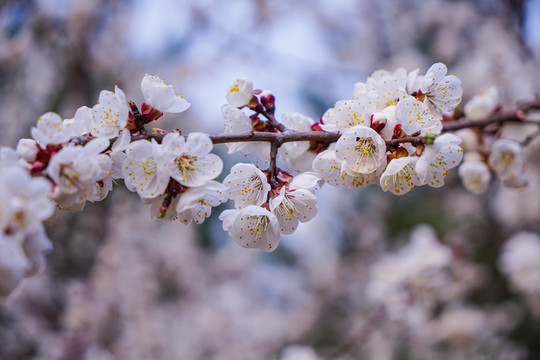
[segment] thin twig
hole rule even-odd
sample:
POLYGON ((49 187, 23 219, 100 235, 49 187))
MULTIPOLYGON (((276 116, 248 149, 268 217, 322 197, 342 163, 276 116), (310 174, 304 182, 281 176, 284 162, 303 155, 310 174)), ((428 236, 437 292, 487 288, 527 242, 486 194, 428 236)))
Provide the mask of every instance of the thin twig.
POLYGON ((383 323, 386 318, 386 314, 384 309, 381 305, 374 313, 358 331, 353 333, 341 346, 328 357, 325 359, 329 360, 336 359, 339 357, 352 351, 354 347, 360 345, 366 341, 367 337, 383 323))
POLYGON ((274 189, 280 186, 276 178, 276 172, 277 154, 279 146, 280 145, 276 142, 272 142, 271 144, 270 155, 270 162, 268 170, 269 174, 269 180, 270 184, 274 189))
POLYGON ((492 124, 500 124, 509 122, 520 123, 539 123, 538 121, 534 121, 526 119, 526 112, 535 109, 540 109, 540 99, 532 102, 526 103, 519 106, 516 109, 492 115, 483 119, 474 120, 463 118, 452 121, 443 121, 443 132, 454 131, 466 128, 474 127, 478 127, 482 128, 492 124))
MULTIPOLYGON (((228 134, 210 135, 210 138, 214 144, 241 142, 269 142, 277 144, 278 147, 284 143, 297 141, 334 142, 338 140, 342 134, 322 131, 314 131, 300 132, 287 130, 284 125, 276 121, 274 116, 270 113, 263 113, 275 128, 282 132, 251 132, 236 134, 228 134)), ((471 120, 466 118, 450 121, 443 121, 443 133, 471 127, 484 127, 491 124, 499 124, 508 122, 529 123, 539 124, 535 121, 529 120, 525 117, 525 113, 532 109, 540 109, 540 100, 534 102, 523 104, 515 110, 493 115, 485 119, 471 120)), ((408 136, 400 139, 386 140, 386 145, 395 145, 408 142, 414 145, 420 144, 423 141, 421 136, 413 137, 408 136)), ((132 141, 144 139, 148 140, 153 139, 160 143, 164 135, 159 133, 154 133, 150 131, 144 131, 140 134, 132 137, 132 141)), ((93 138, 83 136, 70 140, 77 145, 84 145, 93 138)), ((112 138, 110 143, 113 143, 117 138, 112 138)))
POLYGON ((524 147, 530 144, 533 140, 539 136, 540 136, 540 130, 538 130, 536 131, 523 140, 520 144, 524 147))
POLYGON ((268 111, 264 111, 260 113, 267 118, 274 128, 275 128, 281 132, 285 132, 286 131, 286 127, 284 125, 277 121, 273 113, 272 113, 268 111))

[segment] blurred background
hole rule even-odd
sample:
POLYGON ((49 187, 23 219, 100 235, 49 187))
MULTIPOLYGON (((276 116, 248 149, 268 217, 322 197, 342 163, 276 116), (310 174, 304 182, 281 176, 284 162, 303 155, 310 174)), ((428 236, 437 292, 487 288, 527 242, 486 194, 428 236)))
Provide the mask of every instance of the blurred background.
MULTIPOLYGON (((290 236, 283 236, 278 250, 269 254, 239 247, 226 235, 216 215, 200 226, 149 220, 149 208, 120 183, 102 203, 88 204, 81 213, 58 213, 47 228, 54 245, 45 272, 27 280, 0 305, 0 359, 287 359, 540 359, 540 253, 511 247, 509 239, 538 237, 540 230, 540 142, 536 138, 526 150, 529 187, 512 190, 493 180, 487 193, 479 196, 465 192, 453 171, 443 189, 422 188, 399 198, 378 188, 346 189, 324 186, 318 193, 319 215, 290 236)), ((228 0, 36 0, 0 0, 0 145, 14 147, 19 139, 28 136, 39 115, 52 110, 69 119, 80 105, 94 106, 100 91, 120 86, 131 100, 141 102, 140 82, 145 73, 157 75, 174 85, 193 106, 179 116, 166 115, 155 125, 168 130, 222 132, 221 108, 227 87, 239 76, 251 77, 256 88, 272 90, 276 97, 277 114, 295 111, 317 119, 338 100, 352 98, 353 86, 378 69, 427 70, 432 63, 442 61, 463 81, 464 102, 492 86, 497 86, 506 109, 538 96, 540 88, 540 0, 228 0)), ((265 166, 254 158, 227 154, 223 144, 213 150, 225 158, 223 177, 234 163, 247 160, 265 166)))

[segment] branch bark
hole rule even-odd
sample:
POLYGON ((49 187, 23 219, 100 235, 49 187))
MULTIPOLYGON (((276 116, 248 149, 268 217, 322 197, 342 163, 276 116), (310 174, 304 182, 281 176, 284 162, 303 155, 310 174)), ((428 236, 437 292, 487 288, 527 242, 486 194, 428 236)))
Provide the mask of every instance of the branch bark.
MULTIPOLYGON (((251 132, 236 134, 226 134, 210 135, 210 138, 214 144, 241 142, 269 142, 278 147, 287 142, 302 141, 307 141, 336 142, 342 134, 319 131, 300 132, 288 130, 274 119, 272 114, 264 114, 272 124, 276 128, 282 132, 251 132)), ((536 109, 540 109, 540 99, 532 102, 523 104, 514 110, 500 113, 484 119, 474 120, 463 118, 457 120, 443 121, 443 133, 468 128, 478 127, 482 128, 492 124, 513 123, 531 123, 540 124, 540 122, 531 120, 527 118, 526 114, 529 110, 536 109)), ((409 136, 399 139, 389 140, 385 141, 387 145, 393 145, 410 142, 414 145, 422 143, 422 136, 413 137, 409 136)), ((148 131, 142 131, 140 134, 132 137, 132 141, 144 139, 154 139, 160 143, 164 135, 159 133, 155 133, 148 131)), ((92 139, 84 136, 71 140, 76 144, 83 145, 92 139)), ((111 144, 117 139, 113 138, 111 144)))

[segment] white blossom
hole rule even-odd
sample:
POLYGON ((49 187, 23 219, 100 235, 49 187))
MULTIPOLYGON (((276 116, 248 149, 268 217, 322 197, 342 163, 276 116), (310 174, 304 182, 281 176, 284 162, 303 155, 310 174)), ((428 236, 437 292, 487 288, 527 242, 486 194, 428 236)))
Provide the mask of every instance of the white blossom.
POLYGON ((404 69, 399 69, 396 73, 388 75, 383 74, 375 77, 374 80, 374 89, 366 94, 374 99, 375 99, 376 109, 380 111, 389 106, 397 105, 395 104, 407 94, 405 89, 406 83, 406 75, 404 69))
POLYGON ((425 75, 420 89, 422 93, 426 97, 424 101, 434 111, 444 112, 447 111, 452 111, 460 103, 463 90, 461 86, 461 81, 454 75, 447 75, 447 67, 441 63, 434 63, 428 70, 425 75))
POLYGON ((25 231, 18 231, 9 235, 4 233, 0 234, 0 297, 8 295, 24 278, 35 274, 43 269, 45 260, 44 255, 52 250, 52 245, 45 232, 41 224, 25 231))
POLYGON ((491 151, 488 157, 488 164, 498 177, 502 179, 509 179, 517 175, 521 172, 525 161, 522 146, 516 141, 505 139, 498 139, 492 144, 491 151))
POLYGON ((299 188, 289 188, 286 186, 282 186, 277 196, 270 200, 270 208, 277 218, 280 226, 281 233, 286 234, 292 234, 296 229, 298 225, 298 222, 305 222, 309 221, 315 217, 317 213, 316 202, 316 198, 311 191, 299 188))
POLYGON ((136 191, 141 197, 148 198, 154 198, 164 193, 169 181, 170 176, 169 165, 167 161, 171 158, 165 156, 159 144, 153 138, 151 141, 143 140, 134 141, 127 147, 126 154, 123 164, 123 175, 126 186, 130 191, 136 191))
POLYGON ((484 162, 476 160, 472 160, 463 162, 458 169, 458 173, 461 179, 463 186, 469 191, 476 194, 480 194, 484 193, 487 189, 489 185, 491 178, 491 174, 488 167, 484 162))
POLYGON ((162 151, 165 155, 170 176, 181 184, 189 187, 200 186, 210 180, 212 180, 219 176, 223 168, 223 162, 219 156, 209 153, 212 149, 213 145, 208 135, 201 133, 190 133, 187 139, 177 133, 169 133, 163 138, 161 146, 162 151))
POLYGON ((40 148, 36 141, 29 139, 20 139, 18 143, 16 151, 17 151, 17 155, 26 161, 30 163, 35 161, 40 148))
POLYGON ((330 149, 319 153, 313 162, 313 169, 320 177, 324 181, 333 186, 341 187, 345 186, 354 187, 359 187, 366 186, 370 184, 378 182, 379 176, 384 168, 382 166, 374 172, 368 174, 356 173, 352 171, 346 172, 344 161, 338 159, 334 150, 330 149))
POLYGON ((379 112, 375 113, 372 118, 372 123, 377 124, 375 123, 384 124, 384 127, 378 132, 384 140, 390 140, 393 138, 395 126, 398 124, 396 116, 396 106, 392 105, 385 108, 379 112))
MULTIPOLYGON (((230 105, 224 105, 221 110, 224 118, 224 126, 225 134, 238 134, 247 133, 253 131, 251 119, 244 113, 240 110, 230 105)), ((241 152, 247 155, 254 154, 260 159, 265 161, 269 161, 270 155, 270 144, 267 142, 234 142, 226 144, 229 148, 228 153, 241 152)))
POLYGON ((123 177, 123 166, 126 155, 125 151, 128 147, 131 141, 131 135, 128 129, 124 129, 113 144, 111 150, 108 154, 111 158, 112 162, 111 173, 111 177, 114 179, 118 179, 123 177))
POLYGON ((98 138, 89 142, 84 146, 78 146, 72 145, 65 147, 52 157, 47 169, 47 173, 56 185, 53 189, 52 194, 53 198, 62 209, 70 211, 78 211, 82 209, 86 201, 98 201, 104 198, 113 185, 103 182, 110 174, 112 163, 111 158, 107 155, 102 153, 109 145, 109 140, 102 138, 98 138))
POLYGON ((408 94, 412 94, 416 92, 421 88, 423 81, 424 75, 419 75, 419 69, 416 69, 412 71, 407 75, 406 86, 406 90, 408 94))
POLYGON ((248 104, 253 96, 253 84, 251 80, 245 77, 241 77, 236 79, 234 83, 227 89, 226 97, 229 105, 236 108, 240 108, 248 104))
POLYGON ((356 173, 367 174, 374 172, 381 166, 385 158, 386 148, 386 143, 377 132, 370 128, 365 126, 355 126, 345 131, 336 143, 335 148, 336 158, 344 161, 345 168, 356 173))
POLYGON ((229 198, 234 200, 236 209, 242 209, 250 205, 261 205, 267 202, 268 192, 272 189, 265 174, 252 164, 239 163, 233 166, 229 175, 227 175, 223 181, 229 198))
POLYGON ((333 186, 341 187, 347 185, 341 175, 341 170, 343 165, 343 161, 338 159, 334 150, 332 149, 328 149, 318 154, 312 163, 313 169, 325 182, 333 186))
POLYGON ((309 172, 304 172, 294 176, 293 180, 289 184, 289 188, 297 188, 309 190, 310 192, 315 193, 313 192, 325 182, 322 179, 318 174, 314 172, 308 171, 309 172))
POLYGON ((54 210, 54 206, 48 196, 51 189, 51 183, 43 178, 34 178, 24 169, 15 165, 0 167, 0 200, 1 204, 0 217, 0 232, 6 232, 23 231, 34 228, 50 217, 54 210))
POLYGON ((324 124, 320 126, 323 130, 332 132, 343 131, 355 126, 360 125, 367 127, 371 126, 371 117, 374 112, 376 112, 374 103, 372 99, 366 96, 362 96, 357 99, 351 100, 341 100, 336 103, 332 111, 327 112, 323 118, 324 124))
POLYGON ((120 132, 124 129, 127 124, 129 111, 129 107, 124 92, 116 85, 114 93, 106 90, 101 91, 98 102, 92 109, 92 125, 90 129, 92 136, 109 139, 118 136, 120 132))
POLYGON ((395 113, 397 121, 402 126, 402 130, 408 135, 411 135, 419 131, 421 136, 430 135, 436 135, 440 133, 442 129, 442 124, 441 117, 431 111, 420 101, 410 96, 406 96, 398 102, 395 113))
POLYGON ((355 99, 365 95, 369 95, 374 98, 377 104, 377 109, 381 109, 391 105, 395 105, 395 102, 405 94, 405 89, 407 81, 406 69, 400 68, 393 73, 386 70, 376 70, 368 77, 365 83, 357 82, 354 86, 354 97, 355 99))
POLYGON ((492 114, 500 103, 499 93, 497 88, 493 86, 489 88, 481 94, 475 96, 465 104, 464 111, 467 117, 472 120, 476 120, 484 118, 492 114))
POLYGON ((28 261, 24 255, 21 249, 24 238, 24 233, 18 232, 10 235, 0 234, 0 296, 6 296, 14 289, 25 276, 25 273, 30 266, 28 261))
POLYGON ((108 171, 103 168, 105 164, 110 164, 110 158, 106 155, 101 153, 108 147, 109 143, 107 139, 95 139, 82 146, 71 145, 63 148, 52 158, 47 169, 47 173, 55 183, 63 192, 70 193, 75 193, 79 188, 91 183, 98 181, 104 178, 108 171))
POLYGON ((407 193, 412 190, 416 186, 422 184, 422 179, 415 169, 416 162, 418 158, 410 156, 402 157, 403 158, 392 159, 388 164, 385 171, 383 173, 380 178, 380 186, 385 191, 390 191, 396 195, 402 195, 407 193))
POLYGON ((298 156, 287 159, 288 165, 290 170, 302 172, 308 171, 312 170, 312 163, 317 155, 314 151, 305 151, 298 156))
POLYGON ((65 133, 71 137, 76 137, 89 134, 91 132, 93 123, 92 108, 85 106, 83 106, 78 108, 73 118, 64 120, 63 125, 65 133))
POLYGON ((146 74, 141 83, 141 89, 146 103, 161 112, 168 113, 179 113, 185 111, 190 107, 190 103, 185 100, 181 95, 176 95, 175 88, 157 76, 146 74))
POLYGON ((448 285, 449 281, 444 271, 452 262, 452 250, 439 242, 434 231, 430 226, 422 224, 415 227, 409 236, 410 241, 396 253, 389 253, 384 256, 370 268, 370 280, 366 289, 366 295, 372 302, 384 304, 391 318, 395 319, 404 320, 408 322, 418 317, 424 317, 429 305, 434 305, 438 291, 448 285), (422 305, 414 302, 419 298, 423 300, 422 305))
POLYGON ((262 207, 254 205, 250 205, 242 209, 231 209, 223 211, 219 217, 223 222, 223 227, 239 246, 249 248, 259 248, 267 252, 273 251, 277 248, 280 238, 279 224, 277 218, 273 213, 262 207))
POLYGON ((211 215, 211 208, 219 205, 227 200, 226 191, 225 186, 215 181, 209 181, 201 186, 189 188, 184 192, 180 194, 175 206, 176 213, 179 220, 188 225, 192 220, 196 223, 199 224, 203 223, 205 219, 211 215))
POLYGON ((38 118, 37 122, 36 127, 32 127, 31 132, 32 137, 37 141, 40 145, 45 146, 49 144, 61 144, 68 141, 70 137, 68 133, 66 132, 64 127, 62 118, 58 114, 51 112, 47 112, 38 118))
POLYGON ((25 274, 27 276, 33 275, 43 270, 45 266, 45 254, 51 252, 53 248, 52 244, 46 233, 43 225, 35 227, 29 231, 26 232, 26 237, 22 245, 23 252, 29 261, 30 265, 25 274))
POLYGON ((384 166, 380 166, 377 170, 373 172, 368 174, 364 174, 351 171, 346 167, 342 167, 341 172, 341 176, 346 186, 356 188, 360 187, 364 187, 371 184, 375 184, 379 183, 381 174, 384 172, 385 168, 384 166))
POLYGON ((51 183, 44 178, 31 176, 26 170, 10 159, 14 151, 2 151, 6 156, 0 157, 0 296, 8 295, 18 284, 22 279, 35 273, 43 268, 44 262, 43 254, 51 250, 52 246, 45 233, 42 223, 53 215, 54 205, 50 199, 51 183))
POLYGON ((447 133, 437 138, 432 145, 427 145, 425 149, 416 164, 416 170, 423 180, 429 185, 433 187, 441 187, 444 183, 444 178, 452 168, 457 167, 463 158, 463 151, 459 146, 461 139, 455 135, 447 133))

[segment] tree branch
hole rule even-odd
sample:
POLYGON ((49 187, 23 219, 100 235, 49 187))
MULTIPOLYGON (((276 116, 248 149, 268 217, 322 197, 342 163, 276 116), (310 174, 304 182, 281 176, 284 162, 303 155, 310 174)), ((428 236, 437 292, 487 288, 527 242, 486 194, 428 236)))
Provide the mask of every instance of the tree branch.
MULTIPOLYGON (((210 138, 214 144, 241 142, 269 142, 278 147, 285 143, 297 141, 334 142, 338 140, 342 134, 320 131, 315 131, 299 132, 286 129, 284 125, 276 121, 274 117, 271 113, 265 113, 263 114, 274 127, 282 132, 251 132, 236 134, 226 134, 210 135, 210 138)), ((482 128, 492 124, 513 123, 529 123, 540 124, 539 122, 527 119, 526 114, 529 110, 540 109, 540 100, 531 102, 520 105, 517 109, 493 115, 484 119, 474 120, 463 118, 457 120, 443 121, 443 127, 442 132, 449 132, 467 128, 471 128, 478 127, 482 128)), ((414 145, 422 144, 423 140, 422 136, 410 136, 399 139, 386 140, 387 145, 396 145, 402 143, 411 143, 414 145)), ((153 139, 160 143, 164 135, 144 130, 138 135, 132 137, 132 141, 144 139, 148 140, 153 139)), ((87 137, 72 138, 72 142, 79 145, 84 145, 93 138, 87 137)), ((113 138, 111 144, 117 139, 113 138)))
POLYGON ((277 154, 279 147, 278 143, 276 142, 272 142, 271 144, 270 157, 270 162, 268 170, 269 172, 269 182, 273 189, 275 189, 279 187, 279 183, 276 179, 276 172, 277 154))
POLYGON ((539 122, 527 119, 526 114, 529 110, 540 109, 540 100, 536 100, 531 102, 525 103, 517 107, 516 109, 504 112, 498 113, 483 119, 474 120, 463 118, 456 120, 443 122, 443 132, 454 131, 466 128, 474 127, 478 127, 482 128, 492 124, 499 124, 511 122, 516 123, 534 123, 539 124, 539 122))

